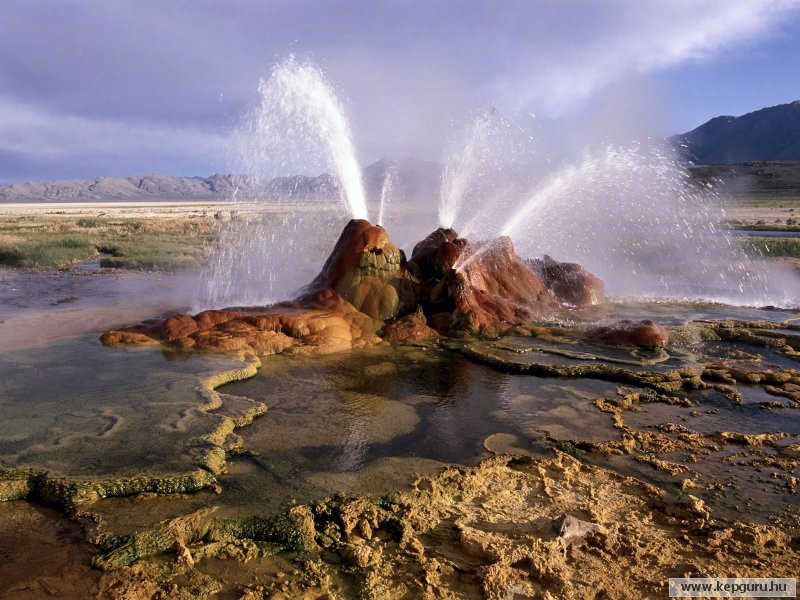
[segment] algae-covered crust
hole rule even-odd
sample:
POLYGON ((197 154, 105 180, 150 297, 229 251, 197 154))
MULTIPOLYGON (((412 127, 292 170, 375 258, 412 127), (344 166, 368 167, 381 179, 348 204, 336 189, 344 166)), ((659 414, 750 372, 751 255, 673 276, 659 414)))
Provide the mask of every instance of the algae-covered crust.
MULTIPOLYGON (((466 356, 497 371, 531 375, 531 380, 566 381, 583 390, 568 399, 597 414, 597 437, 575 424, 557 431, 540 416, 541 436, 556 457, 535 458, 529 440, 502 431, 484 438, 483 449, 500 454, 473 467, 451 467, 386 496, 336 495, 274 513, 250 505, 237 513, 207 494, 182 505, 181 494, 218 487, 230 456, 242 453, 246 444, 236 431, 267 410, 264 402, 217 391, 219 385, 255 376, 263 360, 241 349, 242 365, 199 380, 201 410, 215 414, 216 426, 198 440, 194 471, 173 476, 108 479, 68 479, 35 469, 6 470, 0 477, 0 500, 22 499, 57 506, 82 528, 99 573, 100 598, 204 598, 218 592, 229 598, 514 598, 628 598, 665 596, 667 578, 690 576, 795 576, 800 557, 800 511, 796 502, 800 472, 800 430, 778 415, 800 408, 800 372, 792 365, 794 323, 694 322, 669 331, 674 343, 664 349, 614 348, 581 340, 577 328, 531 327, 515 332, 525 336, 488 341, 440 339, 426 352, 410 348, 405 360, 419 360, 434 350, 451 359, 466 356), (103 498, 176 494, 173 514, 120 530, 99 508, 103 498), (619 383, 599 392, 575 379, 619 383)), ((377 364, 359 364, 360 377, 378 378, 405 371, 386 356, 377 364)), ((520 395, 513 400, 536 415, 535 396, 520 395)))
POLYGON ((99 498, 132 496, 139 494, 177 494, 217 488, 216 477, 225 470, 227 456, 240 450, 243 442, 234 431, 251 423, 253 419, 265 413, 268 408, 263 403, 244 398, 232 398, 226 403, 215 388, 227 383, 254 376, 262 363, 254 356, 245 357, 244 366, 215 374, 201 379, 197 387, 198 398, 203 404, 199 406, 199 411, 216 414, 217 424, 211 431, 198 438, 194 448, 196 468, 183 473, 145 475, 133 477, 70 477, 35 468, 19 469, 10 468, 0 469, 0 501, 25 499, 60 508, 69 513, 75 512, 80 505, 91 502, 99 498))
POLYGON ((702 500, 690 494, 671 502, 655 487, 582 462, 562 453, 548 460, 503 456, 485 461, 475 468, 449 468, 439 475, 418 479, 413 489, 382 498, 336 497, 292 509, 286 516, 272 519, 219 520, 209 514, 174 522, 124 540, 97 560, 107 569, 100 586, 131 598, 154 592, 167 597, 192 597, 188 589, 174 586, 175 581, 205 581, 214 590, 228 590, 236 579, 241 598, 500 598, 519 597, 564 598, 631 598, 664 596, 668 577, 701 576, 719 572, 747 576, 794 574, 800 557, 799 542, 775 526, 719 522, 702 500), (210 580, 206 571, 215 556, 235 563, 227 571, 248 575, 210 580), (145 557, 160 552, 168 552, 168 562, 145 557))

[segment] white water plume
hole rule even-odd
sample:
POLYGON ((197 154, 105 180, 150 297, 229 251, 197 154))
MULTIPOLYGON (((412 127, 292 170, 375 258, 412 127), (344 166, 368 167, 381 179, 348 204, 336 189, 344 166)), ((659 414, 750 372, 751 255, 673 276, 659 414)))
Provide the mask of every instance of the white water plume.
POLYGON ((236 217, 220 224, 217 242, 201 280, 194 308, 216 308, 235 305, 259 305, 288 299, 319 272, 347 218, 368 218, 361 170, 356 158, 350 130, 343 108, 318 68, 291 57, 275 67, 270 77, 259 84, 260 103, 245 119, 234 137, 233 154, 237 172, 244 173, 234 194, 236 217), (296 174, 314 172, 331 172, 317 177, 296 174))
POLYGON ((610 147, 586 155, 579 163, 562 168, 544 179, 506 222, 501 233, 510 236, 521 256, 536 257, 548 254, 557 259, 578 262, 605 280, 610 294, 720 301, 731 304, 792 305, 800 296, 800 281, 787 270, 747 256, 738 241, 726 235, 720 197, 711 190, 701 190, 689 181, 689 175, 671 156, 656 149, 634 146, 626 148, 610 147))
POLYGON ((387 214, 386 210, 388 207, 395 184, 395 180, 397 176, 396 168, 389 163, 386 168, 380 193, 379 204, 379 211, 377 220, 377 224, 385 227, 387 214))
POLYGON ((497 170, 496 159, 502 158, 493 146, 493 142, 502 138, 501 132, 502 122, 493 111, 488 111, 480 115, 454 138, 449 145, 445 158, 440 191, 439 226, 449 228, 463 224, 470 215, 465 215, 469 207, 475 208, 480 201, 483 179, 488 177, 491 172, 497 170))
POLYGON ((202 275, 192 310, 236 306, 261 306, 293 298, 298 291, 318 274, 348 217, 338 203, 325 205, 297 205, 274 206, 269 210, 235 216, 232 220, 219 225, 217 242, 202 275))
POLYGON ((237 133, 235 141, 245 173, 259 180, 271 179, 279 175, 292 176, 314 168, 316 173, 327 172, 333 175, 339 187, 340 197, 352 218, 367 219, 368 213, 360 165, 357 160, 350 127, 345 112, 332 87, 319 69, 312 64, 290 57, 273 68, 270 78, 261 80, 259 85, 260 103, 237 133))

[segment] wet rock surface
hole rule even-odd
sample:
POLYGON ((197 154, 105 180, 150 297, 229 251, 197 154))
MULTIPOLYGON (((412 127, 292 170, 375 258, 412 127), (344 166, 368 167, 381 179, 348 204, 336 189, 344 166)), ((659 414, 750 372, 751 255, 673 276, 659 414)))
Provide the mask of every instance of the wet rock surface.
POLYGON ((669 340, 669 336, 665 328, 652 320, 633 321, 629 320, 623 320, 616 323, 589 328, 585 333, 586 339, 612 345, 651 347, 658 347, 665 346, 669 340))
POLYGON ((402 342, 432 340, 438 339, 440 335, 437 331, 433 329, 427 324, 427 320, 422 310, 417 310, 417 312, 409 314, 388 323, 383 329, 381 333, 383 340, 390 342, 402 342))
POLYGON ((0 594, 6 600, 33 600, 46 597, 67 598, 92 598, 97 596, 102 572, 92 568, 92 559, 96 551, 84 538, 79 526, 64 519, 57 511, 20 502, 0 503, 0 594))
MULTIPOLYGON (((473 469, 454 469, 418 481, 413 490, 381 497, 341 496, 304 504, 286 513, 264 513, 253 507, 240 516, 201 508, 225 503, 226 477, 194 485, 190 480, 148 479, 77 483, 32 472, 3 479, 4 496, 54 504, 80 523, 97 552, 104 589, 121 597, 162 594, 168 597, 203 597, 216 589, 244 597, 297 596, 331 593, 336 596, 417 597, 421 594, 452 594, 463 597, 503 597, 509 593, 579 597, 597 589, 606 589, 631 569, 637 582, 656 596, 661 584, 649 574, 733 569, 738 574, 760 566, 780 571, 797 558, 800 511, 797 495, 800 470, 800 433, 781 414, 800 408, 795 394, 800 377, 785 343, 767 342, 795 331, 791 322, 769 324, 695 320, 673 330, 673 342, 664 349, 617 348, 585 340, 583 327, 528 327, 502 340, 460 343, 450 347, 498 371, 547 377, 551 381, 607 381, 611 387, 575 394, 568 403, 543 410, 544 397, 521 394, 514 397, 504 430, 486 436, 483 446, 489 453, 513 453, 517 458, 498 457, 473 469), (141 496, 140 508, 163 494, 177 495, 170 518, 159 521, 157 509, 126 534, 119 531, 119 514, 114 496, 141 496), (530 443, 539 427, 545 447, 558 452, 557 459, 543 459, 530 443), (212 489, 220 484, 220 498, 179 499, 188 491, 212 489), (610 420, 610 432, 597 436, 602 418, 610 420), (574 587, 579 568, 588 587, 574 587), (594 427, 581 428, 580 419, 594 420, 594 427), (583 406, 590 413, 583 417, 571 407, 583 406), (529 414, 532 429, 520 426, 529 414)), ((242 440, 229 439, 234 427, 245 427, 260 411, 258 402, 235 394, 213 392, 214 386, 247 374, 212 377, 206 383, 206 403, 229 422, 207 439, 211 447, 228 448, 217 458, 210 454, 204 468, 220 474, 248 442, 248 428, 241 429, 242 440)), ((373 364, 355 356, 368 389, 380 389, 376 382, 398 369, 377 350, 373 364)), ((393 417, 380 423, 406 424, 377 436, 383 443, 419 424, 410 414, 393 409, 393 417)), ((324 434, 313 429, 297 444, 281 443, 296 452, 324 434)), ((409 349, 401 365, 425 358, 425 348, 409 349)), ((333 379, 355 399, 364 396, 345 380, 333 379)), ((440 372, 443 357, 430 356, 432 372, 440 372)), ((277 422, 293 414, 296 407, 272 415, 277 422)), ((301 421, 286 421, 285 426, 296 428, 301 421)), ((457 380, 470 380, 466 371, 457 380)))
POLYGON ((196 315, 175 315, 158 324, 109 331, 100 339, 107 344, 149 345, 160 341, 185 349, 249 352, 261 355, 283 352, 327 353, 378 343, 381 329, 394 342, 434 339, 436 335, 465 336, 499 336, 512 327, 552 314, 561 304, 578 305, 596 304, 602 299, 603 283, 577 264, 558 263, 547 257, 532 269, 516 255, 510 238, 503 237, 475 246, 450 229, 438 229, 416 245, 410 261, 390 240, 386 230, 361 219, 348 222, 320 273, 296 300, 269 307, 205 311, 196 315))
POLYGON ((226 582, 207 576, 205 564, 214 556, 248 565, 249 581, 238 588, 241 598, 342 597, 401 598, 437 597, 506 598, 514 594, 535 597, 597 598, 598 592, 612 598, 656 597, 664 594, 668 577, 721 571, 756 577, 762 571, 792 573, 800 556, 797 541, 776 526, 719 523, 703 501, 689 494, 683 501, 670 501, 659 488, 582 462, 561 452, 549 460, 504 457, 488 460, 473 468, 450 468, 436 476, 418 479, 411 490, 379 498, 338 496, 296 507, 274 520, 224 521, 204 511, 165 523, 160 529, 135 534, 98 560, 106 568, 101 585, 130 595, 158 592, 169 594, 174 581, 192 582, 182 588, 195 594, 227 589, 226 582), (154 561, 151 554, 168 551, 170 562, 154 561))
MULTIPOLYGON (((115 477, 61 476, 42 469, 4 469, 0 474, 0 498, 55 506, 80 531, 81 565, 92 559, 96 569, 77 568, 64 581, 84 580, 104 598, 178 598, 419 597, 500 598, 516 597, 627 598, 664 596, 668 577, 721 573, 793 575, 800 556, 800 430, 795 418, 800 405, 800 326, 794 314, 759 320, 714 319, 700 313, 664 321, 668 326, 640 320, 658 308, 648 306, 629 320, 598 304, 570 311, 567 319, 541 323, 534 308, 516 306, 515 294, 543 289, 539 308, 559 306, 544 277, 527 268, 512 285, 502 274, 515 272, 518 261, 509 242, 474 248, 451 231, 440 230, 418 245, 410 261, 378 263, 371 257, 394 251, 380 229, 356 221, 334 261, 300 300, 272 307, 203 312, 105 334, 104 343, 164 345, 180 361, 181 349, 233 352, 246 360, 240 367, 201 378, 198 394, 201 429, 174 451, 186 452, 193 469, 181 474, 115 477), (414 284, 414 305, 388 318, 375 318, 362 309, 383 311, 406 282, 414 284), (336 352, 353 349, 350 361, 338 362, 336 352), (412 345, 379 344, 381 340, 416 343, 412 345), (597 321, 613 325, 592 331, 597 321)), ((46 575, 36 572, 28 587, 46 590, 46 575)), ((194 424, 188 413, 173 423, 174 430, 194 424)), ((9 435, 2 443, 21 445, 25 441, 9 435)), ((42 525, 20 521, 20 531, 42 525)))

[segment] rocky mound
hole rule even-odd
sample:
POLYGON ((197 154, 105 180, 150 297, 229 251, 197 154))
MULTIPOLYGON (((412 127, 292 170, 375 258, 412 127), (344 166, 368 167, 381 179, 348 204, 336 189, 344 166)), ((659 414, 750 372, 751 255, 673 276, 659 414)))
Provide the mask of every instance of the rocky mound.
POLYGON ((335 294, 320 292, 300 303, 285 303, 268 309, 205 311, 194 316, 176 315, 153 327, 142 326, 121 330, 111 330, 100 337, 103 343, 109 345, 121 344, 144 345, 164 342, 179 348, 209 351, 232 351, 262 355, 270 355, 285 352, 297 354, 325 354, 374 344, 380 341, 377 332, 382 323, 359 311, 335 294))
POLYGON ((460 237, 451 229, 438 229, 415 247, 408 267, 420 280, 420 299, 425 312, 430 316, 433 327, 449 335, 499 335, 509 327, 540 317, 553 311, 557 303, 542 279, 517 257, 510 238, 504 237, 476 246, 460 237))
POLYGON ((599 304, 604 299, 604 285, 602 281, 577 263, 561 263, 546 255, 541 259, 527 260, 527 264, 541 277, 557 301, 574 306, 586 306, 599 304))
POLYGON ((405 254, 391 242, 385 229, 380 226, 374 226, 365 220, 351 220, 346 226, 321 272, 309 286, 311 293, 317 293, 332 290, 358 310, 376 319, 389 320, 416 308, 416 294, 413 280, 407 275, 405 254))
POLYGON ((437 229, 416 246, 410 261, 392 242, 384 228, 359 219, 348 222, 323 268, 297 300, 262 309, 207 311, 194 316, 179 314, 154 327, 139 327, 108 332, 101 338, 104 343, 146 344, 164 342, 186 349, 252 352, 256 354, 271 354, 288 350, 294 352, 330 352, 378 342, 381 336, 390 341, 435 339, 438 335, 461 336, 499 336, 511 328, 552 313, 563 303, 580 306, 600 302, 603 290, 602 282, 579 265, 556 262, 548 257, 530 266, 518 257, 508 237, 474 245, 451 229, 437 229))
POLYGON ((634 321, 628 320, 622 320, 612 324, 594 327, 587 329, 585 336, 588 340, 595 341, 611 345, 649 347, 661 347, 667 344, 669 337, 665 328, 651 320, 634 321))

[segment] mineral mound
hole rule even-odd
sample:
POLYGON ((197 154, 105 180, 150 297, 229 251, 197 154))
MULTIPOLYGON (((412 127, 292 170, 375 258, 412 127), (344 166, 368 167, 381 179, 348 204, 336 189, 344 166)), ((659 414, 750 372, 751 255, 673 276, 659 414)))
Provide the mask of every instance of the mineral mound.
POLYGON ((346 226, 320 273, 309 286, 311 293, 323 293, 331 289, 358 310, 376 319, 387 320, 409 312, 416 308, 416 292, 413 279, 408 275, 404 253, 391 242, 385 229, 380 226, 372 226, 367 220, 351 220, 346 226))
POLYGON ((517 256, 511 241, 507 236, 474 245, 451 229, 437 229, 415 246, 410 261, 391 241, 385 229, 363 220, 351 220, 345 227, 320 273, 295 300, 263 308, 217 310, 172 316, 161 323, 106 332, 101 339, 106 344, 143 344, 166 343, 185 349, 229 351, 249 351, 260 355, 280 352, 321 353, 338 351, 379 342, 382 338, 393 341, 433 339, 439 335, 458 336, 498 336, 513 327, 550 314, 563 304, 580 306, 600 302, 603 290, 602 282, 579 265, 557 262, 547 257, 542 261, 526 263, 517 256))
POLYGON ((594 327, 587 330, 585 335, 587 339, 611 345, 653 347, 665 346, 669 339, 668 333, 663 326, 649 319, 640 321, 622 320, 613 324, 594 327))

